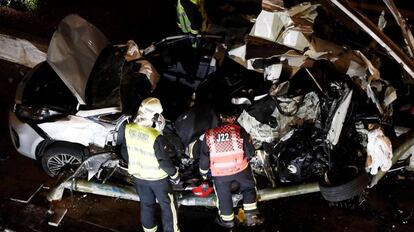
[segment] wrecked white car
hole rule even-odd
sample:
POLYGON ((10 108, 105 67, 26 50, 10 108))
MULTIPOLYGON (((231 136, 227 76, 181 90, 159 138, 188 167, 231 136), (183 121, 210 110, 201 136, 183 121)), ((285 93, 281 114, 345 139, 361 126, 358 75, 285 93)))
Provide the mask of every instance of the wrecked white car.
MULTIPOLYGON (((104 150, 114 145, 118 126, 129 116, 134 114, 137 110, 141 100, 148 96, 155 88, 159 77, 154 73, 148 76, 148 80, 131 77, 140 69, 140 62, 128 62, 126 57, 128 52, 138 48, 133 41, 119 45, 110 45, 108 40, 98 29, 82 18, 76 15, 69 15, 63 19, 51 40, 48 51, 47 60, 36 65, 24 78, 18 87, 15 98, 15 103, 9 115, 9 125, 11 137, 14 145, 18 152, 30 158, 40 161, 45 172, 51 176, 56 176, 64 166, 73 164, 78 165, 91 153, 104 150)), ((154 53, 157 46, 161 48, 173 41, 180 41, 189 36, 184 35, 165 39, 141 52, 148 54, 154 53)), ((209 63, 200 62, 200 77, 210 72, 203 73, 209 68, 209 63)), ((164 75, 178 76, 166 72, 164 75)), ((155 60, 158 54, 153 54, 155 60)))
MULTIPOLYGON (((366 33, 363 41, 352 41, 327 31, 322 22, 335 22, 340 33, 349 33, 346 26, 329 17, 326 7, 309 3, 278 11, 264 11, 258 16, 243 44, 224 44, 215 39, 211 40, 201 37, 176 37, 174 41, 156 45, 157 50, 146 57, 157 69, 162 77, 153 94, 161 99, 166 108, 166 118, 170 120, 164 132, 174 146, 179 156, 173 157, 185 181, 183 187, 176 190, 179 204, 194 206, 215 206, 216 200, 214 194, 201 198, 191 192, 200 182, 197 164, 197 151, 201 136, 205 130, 217 123, 216 109, 226 99, 239 106, 242 112, 237 121, 252 136, 257 154, 250 162, 258 183, 259 201, 320 191, 326 200, 334 202, 357 199, 363 194, 366 188, 374 186, 382 176, 396 164, 400 164, 402 168, 413 168, 413 157, 414 141, 410 126, 396 120, 402 103, 397 101, 408 97, 406 90, 410 84, 403 81, 414 76, 412 60, 380 31, 374 31, 338 1, 331 1, 337 3, 338 10, 349 16, 366 33), (197 58, 193 64, 174 58, 179 47, 176 41, 187 41, 187 46, 197 58), (378 48, 369 51, 361 50, 366 44, 376 42, 385 49, 386 53, 378 48), (392 73, 392 80, 385 75, 392 73)), ((81 158, 84 162, 47 195, 49 200, 60 200, 66 189, 132 200, 139 200, 125 170, 125 162, 118 156, 114 141, 117 128, 124 119, 120 110, 114 114, 107 133, 103 133, 105 142, 98 153, 93 152, 89 144, 76 145, 91 152, 81 158)), ((111 75, 118 77, 112 86, 100 84, 93 87, 106 89, 103 96, 91 95, 91 99, 100 99, 101 107, 109 102, 110 93, 119 86, 122 75, 111 75)), ((79 94, 76 111, 90 103, 79 94)), ((236 190, 233 198, 235 206, 242 199, 236 190)), ((70 141, 54 138, 47 145, 70 141)), ((105 83, 104 78, 91 79, 87 82, 105 83)), ((91 115, 90 120, 100 125, 104 123, 91 115)), ((17 103, 14 114, 22 119, 17 103)), ((38 150, 40 156, 48 151, 47 147, 38 150)), ((41 127, 42 122, 30 123, 41 127)), ((22 132, 14 129, 17 135, 22 132)), ((112 58, 101 61, 110 62, 112 58)))

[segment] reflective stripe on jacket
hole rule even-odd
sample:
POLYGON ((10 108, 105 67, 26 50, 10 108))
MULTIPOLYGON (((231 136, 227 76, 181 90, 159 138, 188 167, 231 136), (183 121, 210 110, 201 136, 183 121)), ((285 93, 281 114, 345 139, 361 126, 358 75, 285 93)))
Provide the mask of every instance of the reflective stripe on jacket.
POLYGON ((226 176, 234 174, 239 172, 245 169, 248 165, 247 159, 244 154, 243 147, 243 140, 240 135, 240 126, 232 124, 228 124, 223 126, 208 130, 205 135, 206 137, 206 141, 210 151, 210 169, 213 176, 226 176))
POLYGON ((149 127, 144 127, 139 125, 135 123, 130 123, 126 125, 125 132, 125 136, 129 158, 128 169, 129 174, 133 175, 139 179, 150 180, 159 180, 164 178, 168 176, 166 172, 160 168, 158 161, 155 155, 154 148, 153 148, 156 138, 161 134, 153 128, 149 127))
POLYGON ((177 0, 177 14, 178 22, 177 20, 178 26, 184 33, 188 33, 197 34, 201 31, 205 31, 207 23, 207 15, 204 6, 204 0, 177 0), (191 7, 187 7, 180 1, 189 1, 191 7))

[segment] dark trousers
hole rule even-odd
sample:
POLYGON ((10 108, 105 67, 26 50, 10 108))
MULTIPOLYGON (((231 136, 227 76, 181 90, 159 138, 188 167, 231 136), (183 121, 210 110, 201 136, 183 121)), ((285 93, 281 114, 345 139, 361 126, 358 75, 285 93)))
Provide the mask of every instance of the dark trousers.
POLYGON ((178 227, 177 216, 177 206, 175 201, 171 184, 168 178, 163 179, 154 181, 150 181, 134 178, 135 187, 140 198, 140 207, 141 223, 145 229, 151 229, 156 227, 157 225, 155 218, 156 200, 157 200, 161 208, 161 212, 163 228, 163 232, 168 232, 179 231, 178 227))
POLYGON ((256 203, 257 194, 255 185, 256 185, 251 169, 248 167, 240 172, 236 174, 229 176, 225 176, 213 177, 214 186, 218 200, 219 214, 225 221, 228 215, 234 215, 233 206, 232 195, 231 190, 232 182, 237 181, 240 187, 240 191, 243 196, 243 204, 249 204, 256 203))

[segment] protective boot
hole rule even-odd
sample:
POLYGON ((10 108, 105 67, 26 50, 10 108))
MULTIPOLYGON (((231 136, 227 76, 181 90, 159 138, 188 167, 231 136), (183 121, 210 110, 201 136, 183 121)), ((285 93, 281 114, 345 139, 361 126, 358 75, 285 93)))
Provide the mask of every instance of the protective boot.
POLYGON ((229 221, 225 221, 219 216, 217 216, 215 220, 216 223, 221 226, 226 228, 230 229, 234 227, 234 220, 229 221))
POLYGON ((246 226, 255 226, 263 224, 264 220, 261 216, 259 212, 255 211, 245 211, 246 222, 246 226))

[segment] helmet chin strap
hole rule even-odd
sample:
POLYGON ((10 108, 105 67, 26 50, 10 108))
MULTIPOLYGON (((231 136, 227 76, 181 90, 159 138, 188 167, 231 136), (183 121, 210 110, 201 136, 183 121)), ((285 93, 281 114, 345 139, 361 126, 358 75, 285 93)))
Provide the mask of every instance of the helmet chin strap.
POLYGON ((154 128, 162 134, 162 132, 166 124, 165 118, 164 118, 162 114, 158 114, 157 118, 154 121, 155 126, 154 128))
POLYGON ((136 123, 141 126, 148 127, 152 127, 161 133, 162 133, 166 123, 165 119, 162 114, 158 114, 156 118, 154 117, 150 119, 139 115, 134 119, 134 123, 136 123))

